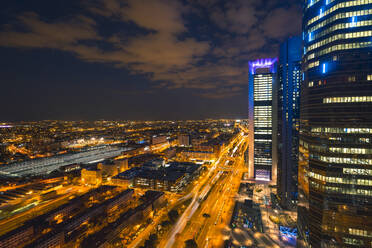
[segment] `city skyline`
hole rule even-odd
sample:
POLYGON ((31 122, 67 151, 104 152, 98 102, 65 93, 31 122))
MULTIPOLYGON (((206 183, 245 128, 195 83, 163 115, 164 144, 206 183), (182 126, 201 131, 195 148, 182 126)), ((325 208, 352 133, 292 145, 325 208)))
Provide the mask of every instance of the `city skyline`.
POLYGON ((9 3, 0 12, 0 51, 5 54, 0 60, 0 76, 4 75, 5 83, 0 95, 3 104, 0 123, 0 248, 126 247, 131 248, 253 248, 264 247, 281 248, 372 248, 372 100, 372 0, 306 0, 302 1, 208 0, 109 0, 45 2, 41 1, 9 3))
POLYGON ((248 93, 247 82, 247 62, 261 57, 277 57, 277 46, 289 35, 300 34, 300 22, 301 8, 298 2, 272 0, 264 4, 259 1, 181 1, 153 0, 149 2, 141 1, 128 1, 104 0, 87 3, 83 1, 8 1, 2 5, 0 13, 0 74, 2 78, 1 104, 7 106, 0 111, 2 121, 57 119, 67 120, 126 119, 144 120, 175 119, 242 118, 248 115, 245 105, 248 93))

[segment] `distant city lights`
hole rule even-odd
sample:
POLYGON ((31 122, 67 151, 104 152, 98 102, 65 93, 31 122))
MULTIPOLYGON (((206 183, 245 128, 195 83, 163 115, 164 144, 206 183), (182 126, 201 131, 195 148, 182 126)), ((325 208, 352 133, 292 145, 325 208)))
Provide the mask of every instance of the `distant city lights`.
POLYGON ((8 125, 0 125, 0 128, 10 128, 14 126, 8 125))

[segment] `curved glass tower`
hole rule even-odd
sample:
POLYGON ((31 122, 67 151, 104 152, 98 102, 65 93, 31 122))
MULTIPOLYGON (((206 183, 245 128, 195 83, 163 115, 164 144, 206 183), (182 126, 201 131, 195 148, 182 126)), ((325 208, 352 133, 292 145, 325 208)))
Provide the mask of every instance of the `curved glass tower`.
POLYGON ((307 0, 304 5, 303 26, 304 51, 303 60, 303 80, 301 90, 299 175, 299 199, 298 216, 300 245, 315 247, 372 247, 372 0, 307 0))

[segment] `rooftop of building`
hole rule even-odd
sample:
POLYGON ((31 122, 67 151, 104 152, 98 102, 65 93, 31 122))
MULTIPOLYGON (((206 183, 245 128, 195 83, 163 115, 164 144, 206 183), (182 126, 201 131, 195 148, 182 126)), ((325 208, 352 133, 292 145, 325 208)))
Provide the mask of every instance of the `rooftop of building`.
POLYGON ((23 225, 4 234, 0 236, 0 241, 6 240, 7 239, 18 233, 20 233, 24 231, 29 228, 32 228, 32 225, 29 223, 24 223, 23 225))
POLYGON ((153 179, 165 181, 176 181, 182 177, 183 177, 185 173, 184 172, 174 171, 168 170, 164 168, 164 169, 157 170, 153 170, 143 169, 142 170, 136 177, 140 178, 153 179))
POLYGON ((150 179, 154 179, 170 181, 176 181, 186 173, 191 174, 201 166, 190 162, 171 162, 168 167, 160 167, 155 170, 147 167, 148 166, 140 167, 135 167, 121 173, 113 178, 118 178, 128 180, 138 177, 150 179))
POLYGON ((63 231, 57 230, 52 230, 38 239, 28 245, 25 246, 25 248, 32 248, 37 247, 50 239, 55 236, 60 235, 64 235, 63 231))
POLYGON ((214 152, 212 151, 207 151, 193 150, 187 150, 184 152, 195 153, 201 153, 210 154, 214 152))
POLYGON ((130 217, 139 211, 141 211, 158 198, 164 194, 163 192, 155 191, 147 191, 143 197, 142 196, 143 203, 133 209, 133 208, 130 209, 123 214, 114 222, 102 229, 98 232, 91 235, 85 240, 82 243, 88 247, 97 247, 101 245, 107 241, 108 235, 114 231, 117 227, 126 222, 127 222, 130 217))
POLYGON ((169 167, 167 168, 170 170, 171 170, 188 173, 192 173, 201 167, 199 164, 197 164, 190 162, 171 162, 169 167))

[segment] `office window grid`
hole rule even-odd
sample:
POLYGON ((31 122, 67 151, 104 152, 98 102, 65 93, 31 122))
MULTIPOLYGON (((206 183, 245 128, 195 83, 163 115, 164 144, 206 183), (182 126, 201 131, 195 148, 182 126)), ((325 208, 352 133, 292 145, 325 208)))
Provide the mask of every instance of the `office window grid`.
MULTIPOLYGON (((320 1, 322 0, 309 0, 307 6, 307 8, 310 8, 311 7, 320 1)), ((329 4, 333 2, 334 1, 336 0, 326 0, 326 4, 329 4)))
POLYGON ((372 159, 361 158, 355 157, 348 157, 350 158, 344 157, 335 157, 323 156, 319 156, 311 153, 310 158, 317 159, 324 162, 338 164, 348 164, 367 165, 372 165, 372 159))
POLYGON ((332 42, 343 39, 343 40, 347 39, 351 39, 358 38, 368 37, 372 36, 372 31, 362 31, 358 32, 351 32, 347 33, 337 34, 325 39, 320 41, 313 44, 308 47, 307 52, 309 52, 313 50, 321 47, 327 45, 332 42))
POLYGON ((346 177, 326 176, 313 172, 309 172, 309 177, 324 182, 332 184, 346 184, 353 185, 368 186, 372 186, 372 179, 367 179, 361 178, 355 179, 357 178, 346 177))
POLYGON ((337 51, 346 50, 357 49, 370 47, 372 46, 372 42, 370 41, 365 41, 367 42, 348 43, 344 44, 340 44, 328 47, 324 49, 314 53, 309 54, 308 56, 308 60, 315 59, 313 58, 317 57, 333 52, 337 51))
POLYGON ((359 21, 355 23, 349 23, 351 22, 347 19, 344 20, 347 22, 343 23, 340 23, 333 25, 330 27, 318 33, 316 33, 314 32, 313 36, 313 40, 316 40, 326 35, 336 31, 344 29, 348 29, 352 27, 360 27, 371 26, 372 24, 372 20, 365 20, 359 21))
POLYGON ((339 9, 344 8, 358 6, 370 4, 372 3, 372 0, 352 0, 354 1, 342 2, 337 4, 325 11, 320 11, 319 15, 316 16, 311 19, 307 22, 307 25, 310 25, 320 19, 330 14, 339 9))
POLYGON ((344 133, 363 134, 372 134, 372 128, 343 128, 325 127, 315 127, 311 128, 311 130, 312 133, 342 133, 340 134, 344 133))
POLYGON ((372 102, 372 96, 349 96, 347 97, 335 97, 323 98, 323 103, 327 104, 332 103, 357 103, 366 102, 364 103, 372 102))
MULTIPOLYGON (((365 16, 367 17, 372 14, 372 9, 363 9, 365 10, 355 11, 343 12, 335 15, 309 28, 308 33, 311 34, 312 41, 313 39, 313 32, 329 24, 339 20, 342 19, 349 18, 354 16, 355 17, 365 16)), ((355 22, 357 23, 353 24, 352 25, 356 25, 353 27, 357 27, 358 25, 362 25, 358 23, 360 22, 355 22)), ((350 23, 350 26, 351 28, 351 24, 350 23)))
POLYGON ((261 75, 263 74, 258 74, 254 76, 254 101, 268 101, 272 100, 272 76, 271 74, 261 75))

